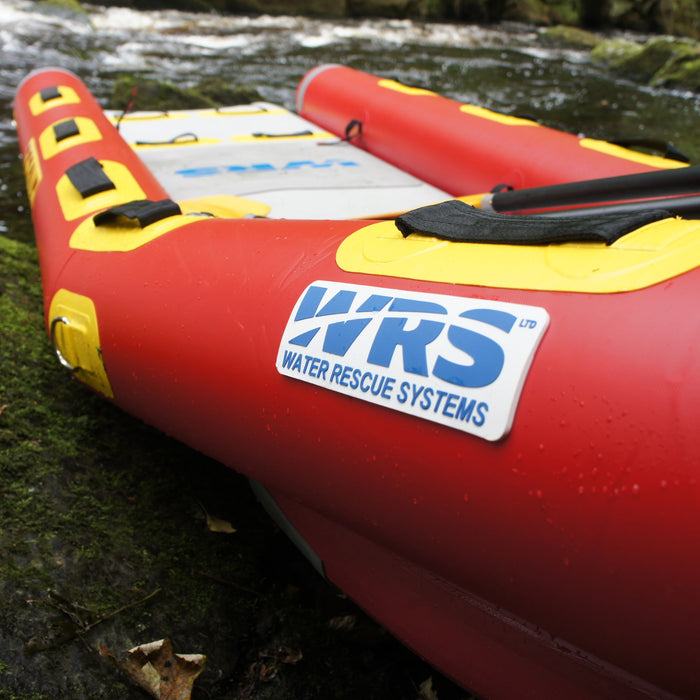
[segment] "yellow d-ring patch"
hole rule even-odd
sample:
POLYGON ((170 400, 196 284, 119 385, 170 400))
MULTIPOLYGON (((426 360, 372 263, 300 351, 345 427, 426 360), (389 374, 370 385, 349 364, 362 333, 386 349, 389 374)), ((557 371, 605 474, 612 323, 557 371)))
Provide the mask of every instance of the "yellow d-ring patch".
POLYGON ((115 189, 108 190, 83 198, 65 174, 57 181, 56 190, 63 217, 68 221, 72 221, 92 213, 134 200, 145 198, 145 194, 133 176, 123 164, 113 161, 101 161, 104 172, 115 185, 115 189))
POLYGON ((29 201, 32 206, 39 186, 42 180, 42 170, 35 139, 31 138, 28 142, 23 155, 23 166, 27 188, 27 193, 29 201))
POLYGON ((405 239, 392 222, 383 222, 370 225, 355 232, 342 243, 336 254, 336 262, 345 271, 429 281, 501 288, 596 293, 607 293, 637 290, 672 278, 700 266, 700 221, 669 218, 645 226, 623 237, 609 246, 597 243, 562 244, 539 246, 463 243, 445 241, 426 236, 410 235, 405 239))
POLYGON ((96 125, 91 119, 84 117, 76 117, 73 119, 78 129, 79 133, 57 142, 54 127, 65 120, 58 121, 44 130, 39 137, 39 141, 42 157, 47 160, 58 154, 75 146, 87 143, 99 141, 102 139, 102 135, 96 125))
POLYGON ((74 372, 78 379, 109 398, 114 396, 103 361, 96 311, 93 301, 88 297, 60 288, 53 297, 49 311, 49 320, 52 330, 52 336, 59 359, 74 372))
POLYGON ((211 220, 209 216, 203 215, 177 215, 160 220, 143 228, 136 225, 111 223, 107 225, 96 226, 93 217, 88 218, 77 226, 70 239, 70 248, 100 252, 126 252, 134 250, 165 234, 203 220, 211 220))
POLYGON ((73 88, 66 86, 58 86, 57 88, 61 96, 45 101, 42 98, 40 92, 35 93, 30 99, 28 104, 32 115, 36 116, 55 108, 61 106, 80 103, 80 99, 76 92, 73 88))

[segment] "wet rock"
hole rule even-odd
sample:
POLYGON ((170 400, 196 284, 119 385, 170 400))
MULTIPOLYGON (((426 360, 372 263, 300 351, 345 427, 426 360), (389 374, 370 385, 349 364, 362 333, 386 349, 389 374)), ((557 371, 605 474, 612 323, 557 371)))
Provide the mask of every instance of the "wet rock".
POLYGON ((43 14, 54 15, 64 18, 68 18, 74 21, 81 21, 89 24, 89 19, 87 13, 78 0, 41 0, 35 4, 35 9, 43 14))
POLYGON ((624 39, 603 41, 591 51, 591 60, 607 65, 621 75, 642 82, 657 86, 663 85, 667 86, 671 85, 695 90, 700 84, 700 43, 689 40, 665 36, 653 38, 643 44, 624 39))
POLYGON ((661 85, 679 87, 694 90, 700 90, 700 46, 689 46, 685 48, 679 48, 660 69, 656 72, 651 81, 651 85, 661 85))
POLYGON ((578 24, 578 9, 573 3, 569 2, 537 0, 517 0, 507 4, 502 19, 543 25, 560 24, 578 24))
POLYGON ((544 39, 552 43, 580 48, 586 48, 593 49, 601 43, 601 38, 592 32, 580 28, 575 26, 565 25, 557 25, 552 27, 548 27, 542 30, 540 34, 544 39))

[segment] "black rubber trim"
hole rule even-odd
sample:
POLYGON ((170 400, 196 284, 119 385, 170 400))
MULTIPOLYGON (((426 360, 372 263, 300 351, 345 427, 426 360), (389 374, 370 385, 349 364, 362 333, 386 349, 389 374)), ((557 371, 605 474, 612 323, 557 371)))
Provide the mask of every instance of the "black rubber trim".
POLYGON ((647 212, 615 214, 601 213, 588 216, 566 216, 551 218, 545 215, 507 215, 483 211, 458 200, 450 200, 442 203, 417 209, 406 213, 396 219, 396 226, 404 236, 417 233, 452 241, 494 244, 538 245, 554 243, 589 241, 603 242, 609 245, 626 234, 642 226, 670 216, 669 212, 659 209, 647 212))
POLYGON ((63 140, 80 134, 80 131, 74 119, 69 119, 54 125, 54 131, 56 142, 59 142, 63 140))
POLYGON ((94 157, 90 157, 66 169, 66 174, 71 182, 84 199, 101 192, 116 189, 116 186, 104 172, 101 164, 94 157))
POLYGON ((116 206, 95 215, 93 219, 96 226, 103 226, 118 223, 120 218, 125 218, 131 221, 136 221, 142 229, 165 218, 182 214, 178 204, 169 199, 155 201, 146 199, 143 200, 136 200, 116 206))

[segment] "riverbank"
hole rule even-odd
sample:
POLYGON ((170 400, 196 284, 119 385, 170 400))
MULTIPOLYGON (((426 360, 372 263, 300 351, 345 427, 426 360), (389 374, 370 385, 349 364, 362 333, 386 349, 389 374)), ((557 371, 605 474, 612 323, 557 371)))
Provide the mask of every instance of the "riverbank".
POLYGON ((146 696, 118 665, 132 647, 169 637, 176 652, 206 655, 203 671, 195 683, 192 700, 355 698, 419 700, 421 685, 431 678, 441 700, 465 697, 320 578, 261 509, 243 477, 147 427, 97 397, 63 372, 51 352, 44 330, 41 287, 35 247, 0 235, 0 457, 0 543, 3 553, 0 571, 0 700, 49 700, 62 699, 141 700, 146 696))
MULTIPOLYGON (((102 0, 101 5, 131 7, 135 9, 175 9, 183 11, 267 14, 284 14, 334 18, 388 18, 475 23, 513 21, 539 25, 565 24, 592 29, 626 29, 648 33, 659 33, 700 38, 700 5, 694 0, 662 0, 652 3, 641 0, 626 0, 622 2, 587 0, 576 2, 569 0, 230 0, 149 0, 145 2, 133 0, 102 0)), ((80 5, 78 0, 41 0, 40 4, 80 11, 80 5)))

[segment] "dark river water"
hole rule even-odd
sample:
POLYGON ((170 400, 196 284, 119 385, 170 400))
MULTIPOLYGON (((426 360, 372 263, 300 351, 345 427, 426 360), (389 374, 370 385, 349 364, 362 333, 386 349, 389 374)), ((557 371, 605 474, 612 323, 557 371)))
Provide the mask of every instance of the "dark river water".
POLYGON ((623 80, 589 61, 587 51, 550 46, 537 28, 523 25, 481 26, 419 23, 410 21, 327 21, 294 17, 226 17, 167 11, 142 12, 119 8, 90 7, 85 20, 38 12, 35 3, 18 0, 0 0, 0 234, 23 240, 32 239, 10 108, 16 87, 26 74, 41 66, 61 66, 80 75, 106 107, 115 78, 126 71, 190 86, 203 76, 216 75, 231 82, 256 87, 263 99, 293 107, 295 87, 306 71, 320 63, 335 62, 428 88, 451 97, 507 113, 531 116, 547 125, 596 138, 612 139, 644 136, 671 141, 695 162, 700 162, 700 146, 696 137, 700 114, 700 94, 654 88, 623 80))

